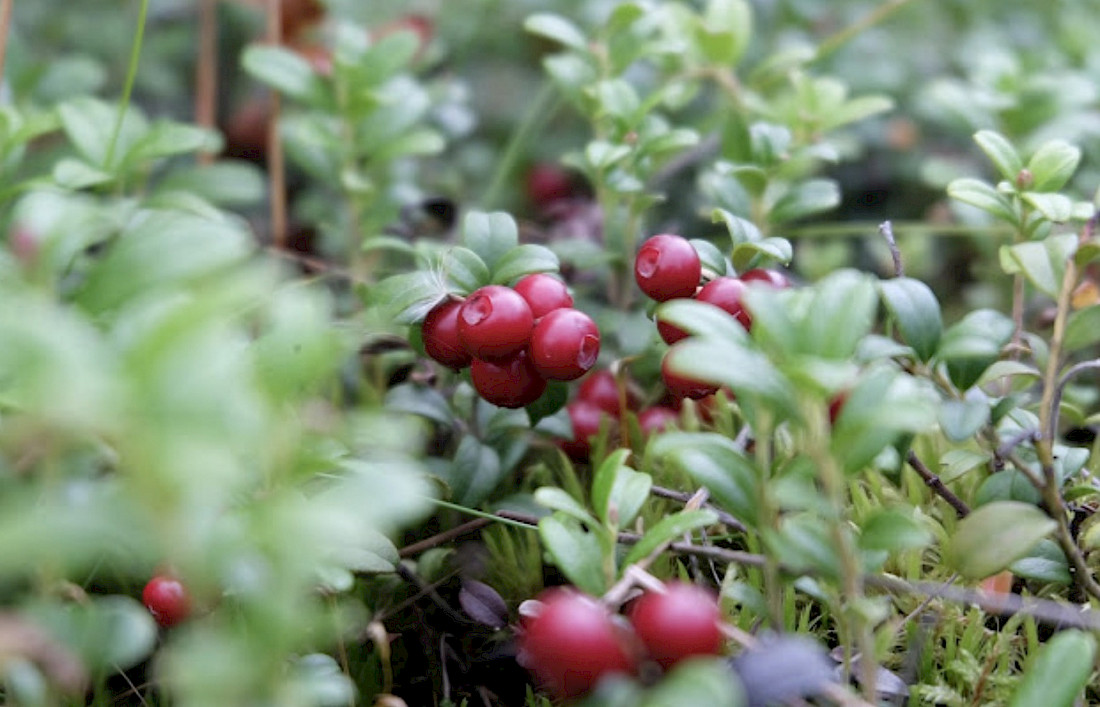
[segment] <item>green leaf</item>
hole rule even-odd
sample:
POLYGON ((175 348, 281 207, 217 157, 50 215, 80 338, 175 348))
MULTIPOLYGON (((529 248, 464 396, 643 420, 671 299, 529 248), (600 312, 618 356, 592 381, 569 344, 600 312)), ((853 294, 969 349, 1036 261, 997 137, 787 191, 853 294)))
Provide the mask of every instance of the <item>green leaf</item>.
POLYGON ((654 312, 656 318, 663 322, 668 322, 698 337, 712 337, 726 341, 742 344, 748 341, 748 334, 738 321, 723 310, 707 303, 687 298, 676 298, 660 304, 654 312))
POLYGON ((1027 165, 1028 170, 1032 173, 1033 179, 1031 189, 1040 192, 1052 192, 1061 189, 1069 180, 1076 170, 1081 158, 1081 152, 1079 148, 1061 140, 1052 140, 1043 144, 1032 156, 1027 165))
POLYGON ((28 611, 34 621, 82 658, 86 667, 92 670, 112 673, 129 668, 139 663, 151 654, 156 644, 157 628, 148 610, 133 598, 117 595, 91 597, 87 603, 70 602, 63 605, 55 604, 32 606, 28 611))
POLYGON ((1025 555, 1040 541, 1051 533, 1057 526, 1056 522, 1034 505, 1012 501, 998 501, 979 507, 959 523, 947 549, 946 556, 949 565, 965 577, 973 579, 982 579, 997 573, 1025 555))
POLYGON ((712 511, 705 510, 683 510, 664 517, 644 534, 642 538, 631 549, 623 562, 624 566, 638 561, 646 557, 664 543, 671 542, 696 528, 703 527, 717 522, 717 514, 712 511))
POLYGON ((440 257, 439 266, 448 284, 453 290, 462 294, 468 294, 490 282, 490 271, 484 261, 472 250, 459 246, 453 246, 442 253, 440 257))
POLYGON ((574 519, 555 514, 541 519, 538 526, 540 539, 553 562, 569 581, 583 591, 595 596, 601 596, 607 588, 603 570, 603 555, 600 542, 595 532, 588 532, 574 519))
POLYGON ((458 446, 447 479, 455 502, 473 508, 490 495, 503 478, 503 471, 499 455, 494 449, 480 442, 475 436, 464 436, 458 446))
POLYGON ((1039 290, 1053 298, 1058 298, 1066 265, 1076 249, 1077 238, 1073 233, 1048 237, 1042 241, 1030 241, 1002 247, 999 252, 1002 267, 1007 274, 1023 273, 1028 280, 1039 290))
POLYGON ((752 33, 753 19, 752 8, 746 0, 709 0, 703 12, 696 38, 696 43, 709 63, 725 67, 729 67, 737 62, 747 49, 752 33))
POLYGON ((1009 703, 1009 707, 1072 707, 1085 688, 1093 672, 1097 649, 1096 639, 1092 634, 1076 630, 1066 630, 1057 634, 1039 648, 1038 652, 1031 658, 1017 689, 1009 703))
POLYGON ((462 244, 477 254, 491 270, 495 270, 503 256, 518 246, 518 228, 513 218, 505 212, 487 212, 473 211, 467 214, 463 222, 462 244))
POLYGON ((127 152, 124 161, 127 165, 138 166, 147 161, 205 150, 211 152, 220 151, 222 141, 219 134, 210 130, 177 122, 162 120, 154 123, 147 132, 138 139, 127 152))
POLYGON ((408 324, 421 321, 429 311, 448 295, 448 289, 442 279, 427 271, 418 270, 388 277, 370 290, 368 301, 372 304, 392 313, 395 322, 408 324))
POLYGON ((435 155, 440 153, 446 148, 446 143, 442 135, 435 130, 428 128, 416 128, 393 138, 371 153, 371 158, 380 162, 385 161, 391 161, 400 157, 435 155))
POLYGON ((492 281, 498 284, 512 283, 526 275, 534 273, 557 272, 560 265, 558 258, 554 252, 543 246, 535 244, 523 244, 510 250, 500 258, 493 270, 492 281))
POLYGON ((647 474, 636 471, 625 463, 631 453, 628 449, 619 449, 608 456, 600 465, 594 477, 592 489, 592 502, 598 516, 606 524, 614 528, 628 527, 640 511, 649 494, 653 479, 647 474))
POLYGON ((862 523, 858 546, 866 550, 880 550, 892 553, 924 547, 931 543, 933 539, 932 535, 920 522, 913 518, 913 514, 891 509, 877 509, 862 523))
POLYGON ((940 405, 939 422, 942 431, 947 438, 954 442, 960 442, 973 436, 989 419, 989 407, 987 403, 981 400, 948 400, 940 405))
POLYGON ((1044 539, 1038 543, 1029 554, 1013 563, 1009 568, 1012 573, 1022 578, 1055 584, 1070 585, 1073 581, 1068 562, 1065 555, 1058 544, 1054 540, 1044 539))
POLYGON ((415 30, 403 29, 385 35, 363 53, 356 62, 356 73, 366 78, 372 85, 378 85, 391 78, 414 59, 420 48, 421 39, 415 30))
POLYGON ((701 239, 690 239, 689 241, 699 256, 704 270, 708 270, 720 276, 726 275, 727 271, 727 264, 725 258, 720 250, 712 242, 701 239))
POLYGON ((58 186, 72 190, 79 190, 108 183, 115 179, 113 175, 103 171, 79 159, 64 158, 56 162, 53 168, 51 176, 58 186))
POLYGON ((695 482, 707 488, 712 500, 716 505, 750 526, 755 524, 757 518, 758 490, 758 475, 752 462, 731 439, 715 433, 701 433, 670 431, 659 435, 651 444, 650 451, 655 457, 666 460, 677 468, 690 475, 695 482))
POLYGON ((113 169, 134 142, 141 138, 148 129, 147 121, 137 108, 127 109, 113 154, 112 164, 106 164, 107 152, 112 141, 119 112, 118 107, 97 99, 86 97, 78 97, 59 105, 57 109, 64 132, 78 152, 88 162, 105 170, 113 169))
POLYGON ((721 386, 728 386, 739 396, 758 396, 767 401, 779 414, 792 415, 795 408, 795 397, 793 388, 788 380, 782 375, 765 354, 750 348, 730 344, 724 341, 693 337, 678 343, 667 352, 667 365, 676 374, 721 386))
POLYGON ((789 240, 779 237, 769 237, 756 241, 741 243, 734 246, 731 259, 735 269, 740 272, 757 267, 761 267, 775 263, 789 263, 793 256, 793 247, 789 240))
POLYGON ((588 40, 578 27, 569 20, 557 14, 545 13, 539 13, 528 17, 524 24, 524 28, 527 32, 550 39, 572 49, 579 50, 587 50, 588 40))
POLYGON ((525 407, 531 427, 535 426, 544 418, 549 417, 563 409, 568 400, 569 393, 567 385, 558 381, 549 381, 545 392, 533 403, 525 407))
POLYGON ((230 206, 245 206, 257 204, 263 199, 266 187, 261 172, 251 163, 240 161, 220 161, 209 165, 187 166, 183 165, 171 171, 158 185, 158 190, 169 191, 186 191, 194 193, 215 204, 230 206))
POLYGON ((1015 149, 1004 136, 992 130, 983 130, 978 132, 973 136, 975 141, 994 165, 1002 178, 1014 183, 1018 174, 1024 167, 1022 159, 1015 149))
POLYGON ((757 242, 763 240, 763 236, 757 226, 749 221, 733 214, 725 209, 716 208, 712 211, 711 218, 714 223, 723 222, 731 236, 733 247, 746 243, 757 242))
MULTIPOLYGON (((878 301, 874 280, 865 274, 852 270, 839 270, 815 284, 806 307, 804 320, 797 324, 802 352, 830 359, 848 359, 852 357, 861 339, 870 332, 874 324, 878 301)), ((745 296, 750 311, 754 311, 756 300, 768 297, 775 298, 779 293, 768 288, 758 287, 749 289, 745 296)))
POLYGON ((254 44, 246 48, 241 57, 242 67, 253 77, 283 94, 307 104, 320 104, 325 101, 326 93, 324 84, 304 58, 295 52, 285 48, 275 46, 254 44))
POLYGON ((881 95, 868 95, 859 97, 846 101, 835 110, 824 113, 821 129, 830 131, 845 125, 863 120, 873 116, 893 109, 895 103, 891 98, 881 95))
MULTIPOLYGON (((695 657, 678 662, 657 684, 647 692, 640 703, 641 707, 696 707, 704 705, 708 707, 743 707, 749 703, 736 672, 722 662, 702 657, 695 657)), ((637 705, 638 700, 626 704, 637 705)))
POLYGON ((897 278, 879 283, 879 291, 886 308, 897 324, 902 340, 913 348, 922 361, 930 359, 938 347, 943 328, 942 318, 939 304, 934 294, 928 286, 922 282, 911 278, 897 278))
POLYGON ((947 330, 942 338, 936 357, 947 363, 949 376, 954 384, 965 391, 977 382, 985 371, 1000 355, 1002 349, 1012 337, 1016 326, 1010 318, 996 310, 974 310, 947 330))
POLYGON ((576 519, 591 528, 596 528, 598 524, 595 518, 575 499, 561 488, 553 487, 541 487, 534 492, 534 500, 539 504, 551 510, 563 513, 576 519))
POLYGON ((1031 191, 1021 194, 1022 199, 1028 203, 1042 214, 1048 220, 1057 223, 1063 223, 1070 220, 1074 214, 1074 203, 1070 198, 1062 194, 1050 193, 1041 193, 1031 191))
POLYGON ((972 178, 962 178, 952 181, 947 188, 947 192, 950 197, 985 211, 995 217, 1011 224, 1018 224, 1018 218, 1012 205, 1006 196, 997 191, 994 187, 980 180, 972 178))
POLYGON ((1092 346, 1100 342, 1100 305, 1094 305, 1071 313, 1066 324, 1064 347, 1068 353, 1092 346))
POLYGON ((771 223, 778 224, 787 222, 826 211, 835 207, 840 203, 840 191, 836 182, 828 179, 811 179, 797 185, 780 197, 768 212, 768 219, 771 223))

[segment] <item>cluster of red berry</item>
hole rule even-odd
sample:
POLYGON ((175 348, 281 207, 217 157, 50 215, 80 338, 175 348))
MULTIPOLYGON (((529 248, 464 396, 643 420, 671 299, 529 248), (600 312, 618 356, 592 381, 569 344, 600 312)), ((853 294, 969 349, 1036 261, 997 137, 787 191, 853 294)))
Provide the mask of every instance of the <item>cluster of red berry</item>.
MULTIPOLYGON (((749 283, 758 282, 776 288, 790 287, 789 279, 780 272, 762 269, 749 270, 738 277, 718 276, 699 286, 703 275, 701 261, 697 252, 688 240, 676 235, 662 234, 651 237, 643 244, 636 257, 634 269, 636 282, 647 296, 659 302, 680 298, 692 298, 715 306, 731 315, 747 329, 751 329, 752 319, 742 302, 744 293, 749 283)), ((662 378, 668 390, 674 397, 700 399, 717 392, 717 387, 674 373, 662 362, 662 378)), ((662 322, 658 317, 657 326, 661 338, 670 345, 688 337, 688 333, 668 322, 662 322)))
POLYGON ((634 674, 644 660, 651 660, 667 670, 680 661, 692 656, 720 654, 723 646, 720 611, 715 595, 704 588, 680 582, 668 582, 660 592, 647 592, 630 604, 624 620, 596 599, 571 588, 555 588, 542 593, 534 616, 525 619, 519 639, 520 660, 550 692, 561 698, 576 698, 589 692, 602 677, 613 673, 634 674))
POLYGON ((531 274, 519 280, 514 287, 491 285, 480 288, 464 299, 447 299, 431 310, 422 324, 422 337, 426 353, 434 360, 455 370, 469 367, 474 387, 482 398, 501 407, 516 408, 531 404, 543 394, 548 380, 569 381, 580 377, 594 366, 600 350, 600 333, 592 318, 572 307, 573 299, 563 282, 547 274, 531 274))
POLYGON ((598 370, 593 372, 582 381, 575 397, 565 406, 574 431, 573 439, 561 441, 561 448, 574 460, 588 460, 591 450, 590 438, 598 434, 602 419, 609 416, 616 424, 621 424, 627 411, 636 412, 641 433, 648 435, 676 424, 679 420, 679 412, 668 407, 656 405, 640 409, 640 399, 627 380, 623 382, 623 397, 620 399, 620 384, 609 370, 598 370))

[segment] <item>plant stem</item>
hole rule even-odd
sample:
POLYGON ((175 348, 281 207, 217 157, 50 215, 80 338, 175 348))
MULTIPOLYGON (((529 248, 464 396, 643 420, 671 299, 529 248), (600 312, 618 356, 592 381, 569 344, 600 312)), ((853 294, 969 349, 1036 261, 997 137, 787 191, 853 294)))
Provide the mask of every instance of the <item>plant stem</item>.
POLYGON ((910 2, 912 0, 890 0, 869 13, 857 22, 827 37, 820 43, 814 56, 814 61, 818 61, 830 55, 857 36, 874 26, 881 23, 910 2))
POLYGON ((103 168, 109 171, 114 158, 115 151, 129 105, 139 63, 149 5, 149 0, 141 0, 138 21, 133 44, 117 118, 104 158, 103 168))
POLYGON ((907 456, 907 462, 921 477, 926 485, 930 488, 953 508, 960 519, 966 517, 970 512, 968 505, 946 487, 942 480, 927 467, 911 449, 907 456))
MULTIPOLYGON (((198 58, 196 70, 196 90, 195 119, 198 126, 212 130, 216 128, 217 108, 217 76, 218 68, 217 45, 218 30, 217 25, 217 0, 201 0, 199 7, 199 39, 198 58)), ((198 158, 199 164, 209 164, 214 160, 214 153, 207 151, 199 152, 198 158)))
MULTIPOLYGON (((285 249, 287 238, 287 213, 284 156, 279 133, 279 119, 281 107, 280 97, 277 91, 270 90, 271 109, 267 140, 267 162, 269 181, 272 242, 277 249, 285 249)), ((281 45, 281 0, 267 0, 267 26, 266 31, 268 42, 273 46, 281 45)))
POLYGON ((7 44, 10 33, 14 0, 0 0, 0 84, 3 83, 7 44))

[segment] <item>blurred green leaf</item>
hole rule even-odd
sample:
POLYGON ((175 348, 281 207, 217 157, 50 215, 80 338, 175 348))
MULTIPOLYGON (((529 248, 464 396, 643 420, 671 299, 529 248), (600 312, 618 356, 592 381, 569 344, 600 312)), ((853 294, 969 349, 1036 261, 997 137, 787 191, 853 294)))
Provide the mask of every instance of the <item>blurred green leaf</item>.
POLYGON ((1075 630, 1066 630, 1057 634, 1041 647, 1026 666, 1023 677, 1010 702, 1010 707, 1070 707, 1075 704, 1093 673, 1097 650, 1096 638, 1091 634, 1075 630))
POLYGON ((603 573, 603 556, 600 542, 595 533, 586 531, 576 520, 558 515, 543 518, 539 522, 539 535, 543 545, 554 563, 570 582, 583 591, 595 596, 601 596, 606 589, 606 583, 603 573))
POLYGON ((925 283, 909 278, 896 278, 891 280, 886 280, 879 283, 879 291, 883 302, 897 324, 902 340, 913 348, 922 361, 926 361, 934 354, 939 343, 943 328, 939 304, 932 290, 925 283))
POLYGON ((1032 241, 1002 247, 999 252, 1002 267, 1007 274, 1022 272, 1036 288, 1053 298, 1057 298, 1061 287, 1066 265, 1076 248, 1077 238, 1074 234, 1065 234, 1050 237, 1038 242, 1032 241))
POLYGON ((662 679, 657 685, 648 691, 641 702, 641 707, 684 707, 688 705, 706 705, 710 707, 742 707, 749 703, 735 671, 722 662, 711 659, 696 657, 679 662, 662 679))
POLYGON ((682 510, 666 516, 646 532, 640 540, 630 550, 623 562, 624 567, 640 560, 646 557, 663 544, 677 539, 697 528, 706 526, 717 522, 717 515, 711 510, 682 510))
POLYGON ((960 442, 969 438, 973 435, 985 424, 989 421, 989 406, 984 400, 947 400, 940 405, 939 422, 941 430, 948 439, 954 442, 960 442))
POLYGON ((1014 183, 1018 174, 1024 167, 1022 159, 1010 142, 1001 134, 991 130, 981 130, 974 135, 975 141, 994 165, 1002 178, 1014 183))
POLYGON ((932 534, 919 522, 911 514, 892 509, 877 509, 862 524, 860 529, 859 546, 866 550, 882 550, 892 553, 924 547, 930 544, 933 540, 932 534))
POLYGON ((260 81, 289 97, 310 105, 321 105, 328 98, 324 84, 314 71, 306 59, 288 48, 255 44, 246 48, 241 56, 241 63, 246 72, 260 81))
POLYGON ((751 459, 730 439, 714 433, 701 433, 670 431, 660 435, 651 443, 650 452, 654 457, 666 460, 693 478, 695 482, 706 487, 714 503, 748 525, 756 524, 759 493, 758 488, 758 474, 751 459))
POLYGON ((544 246, 533 244, 523 244, 511 249, 498 260, 493 271, 492 282, 500 284, 513 283, 527 274, 550 272, 557 272, 559 268, 559 261, 556 255, 544 246))
POLYGON ((478 255, 490 270, 495 270, 503 257, 518 246, 518 229, 514 220, 509 214, 502 212, 488 212, 472 211, 463 219, 462 236, 462 244, 478 255))
POLYGON ((1052 140, 1041 145, 1028 162, 1027 167, 1033 178, 1031 189, 1038 192, 1051 192, 1059 190, 1065 185, 1076 170, 1081 158, 1081 153, 1080 149, 1062 140, 1052 140))
POLYGON ((551 39, 569 48, 584 51, 587 47, 588 41, 580 29, 570 21, 560 15, 548 13, 539 13, 529 16, 524 23, 524 28, 527 32, 551 39))
POLYGON ((615 528, 628 527, 640 511, 649 494, 653 479, 648 474, 640 473, 625 463, 631 452, 625 449, 619 449, 609 455, 601 462, 594 476, 592 488, 592 503, 600 519, 606 524, 615 528))
POLYGON ((950 197, 962 202, 978 208, 997 218, 1012 224, 1017 224, 1019 219, 1007 197, 988 184, 980 180, 971 178, 962 178, 952 181, 947 188, 947 192, 950 197))
POLYGON ((973 579, 982 579, 997 573, 1025 555, 1040 541, 1055 529, 1056 523, 1036 506, 1014 501, 997 501, 978 508, 960 522, 947 547, 946 558, 950 566, 964 576, 973 579))
POLYGON ((776 224, 785 223, 829 210, 840 204, 840 191, 836 181, 825 179, 810 179, 793 187, 777 200, 768 213, 769 221, 776 224))

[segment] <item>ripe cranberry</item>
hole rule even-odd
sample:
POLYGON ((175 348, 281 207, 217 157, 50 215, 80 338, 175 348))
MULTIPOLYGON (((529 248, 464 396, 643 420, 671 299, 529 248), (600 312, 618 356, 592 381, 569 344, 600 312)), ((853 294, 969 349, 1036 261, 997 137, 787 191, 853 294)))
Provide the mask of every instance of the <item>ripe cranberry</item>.
POLYGON ((191 609, 189 593, 180 581, 167 575, 155 575, 145 586, 142 593, 142 599, 143 603, 160 626, 168 628, 178 624, 188 618, 191 609))
POLYGON ((591 451, 590 439, 599 433, 601 421, 609 413, 597 405, 585 399, 577 399, 565 405, 572 425, 573 433, 573 440, 560 440, 559 445, 566 454, 571 458, 578 461, 584 461, 588 459, 591 451))
POLYGON ((695 292, 701 276, 701 261, 693 246, 685 239, 676 235, 663 234, 651 237, 643 244, 636 257, 634 270, 637 284, 647 296, 658 301, 692 296, 695 292))
POLYGON ((422 325, 422 338, 426 353, 434 360, 453 369, 460 369, 470 365, 472 358, 460 341, 458 330, 458 315, 463 303, 460 301, 448 299, 439 304, 429 312, 422 325))
POLYGON ((642 410, 638 415, 638 421, 643 434, 648 435, 665 430, 670 427, 674 427, 679 424, 680 417, 678 412, 668 407, 660 406, 654 406, 642 410))
POLYGON ((533 367, 526 352, 521 351, 507 359, 496 361, 487 361, 475 358, 472 362, 470 371, 473 384, 475 389, 483 399, 497 406, 509 408, 518 408, 523 407, 537 400, 545 390, 546 382, 533 367))
POLYGON ((537 319, 556 309, 573 307, 574 302, 573 298, 569 293, 564 283, 555 277, 541 273, 537 273, 526 276, 517 282, 514 288, 526 301, 531 309, 533 316, 537 319))
POLYGON ((525 348, 529 341, 534 325, 534 317, 525 299, 513 289, 498 285, 489 285, 476 290, 466 300, 459 311, 458 320, 458 334, 464 348, 475 358, 486 360, 502 360, 525 348))
POLYGON ((751 317, 743 307, 742 300, 746 285, 744 281, 737 278, 723 276, 716 278, 702 287, 695 299, 717 306, 732 315, 747 329, 751 328, 751 317))
POLYGON ((597 326, 590 317, 577 309, 568 308, 554 310, 542 318, 536 326, 532 335, 529 349, 530 357, 535 368, 542 377, 552 380, 567 381, 579 378, 590 370, 597 360, 600 348, 600 336, 597 326))
POLYGON ((671 395, 680 398, 685 398, 701 399, 716 392, 718 387, 671 371, 668 364, 670 356, 666 355, 662 360, 661 371, 662 380, 671 395))
POLYGON ((543 163, 534 165, 527 173, 525 186, 528 199, 535 205, 541 208, 546 208, 555 202, 572 196, 575 190, 572 180, 567 172, 561 168, 552 164, 543 163))
POLYGON ((777 289, 785 289, 791 287, 791 280, 783 273, 775 270, 761 269, 753 269, 741 274, 738 278, 745 282, 762 282, 770 285, 777 289))
POLYGON ((689 336, 689 333, 670 323, 663 321, 659 316, 655 319, 658 332, 664 342, 671 345, 689 336))
POLYGON ((717 655, 722 651, 723 639, 720 627, 720 612, 716 596, 704 588, 681 582, 668 582, 664 593, 646 592, 631 607, 629 618, 638 636, 652 658, 666 669, 683 659, 697 655, 717 655))
POLYGON ((628 650, 623 630, 617 627, 609 611, 593 598, 573 590, 553 588, 539 596, 544 605, 536 616, 525 621, 524 631, 519 640, 522 661, 555 696, 566 699, 579 697, 589 692, 603 676, 614 673, 630 674, 636 669, 636 661, 628 650))
MULTIPOLYGON (((618 384, 614 376, 609 370, 602 369, 592 373, 582 381, 576 397, 590 402, 617 418, 621 413, 618 384)), ((637 403, 636 397, 627 388, 627 407, 633 409, 637 403)))

